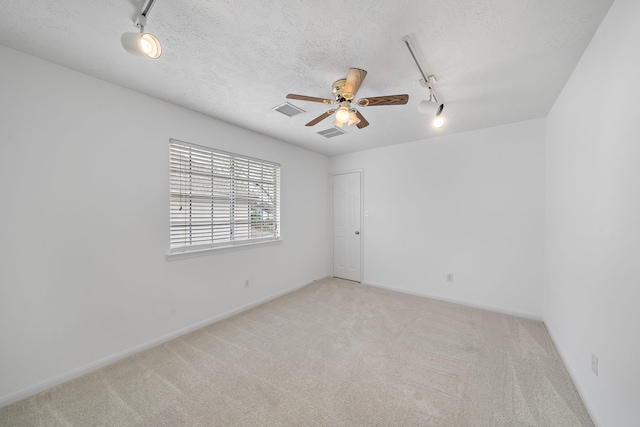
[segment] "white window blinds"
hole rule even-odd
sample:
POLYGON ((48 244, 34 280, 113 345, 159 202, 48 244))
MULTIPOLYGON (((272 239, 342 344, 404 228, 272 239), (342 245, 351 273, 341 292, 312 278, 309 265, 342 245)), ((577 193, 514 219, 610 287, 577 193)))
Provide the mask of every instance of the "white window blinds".
POLYGON ((181 252, 267 240, 279 239, 280 227, 279 219, 280 171, 279 164, 204 147, 171 139, 170 144, 170 252, 181 252))

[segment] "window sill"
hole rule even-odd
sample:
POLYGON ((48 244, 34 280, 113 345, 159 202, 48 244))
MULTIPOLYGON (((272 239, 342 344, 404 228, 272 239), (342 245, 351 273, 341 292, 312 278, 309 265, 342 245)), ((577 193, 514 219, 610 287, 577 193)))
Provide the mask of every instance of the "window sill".
POLYGON ((210 248, 195 250, 180 252, 167 253, 166 257, 169 261, 208 255, 215 253, 226 252, 264 246, 271 246, 280 244, 284 241, 280 238, 275 240, 271 240, 230 245, 226 246, 221 246, 210 248))

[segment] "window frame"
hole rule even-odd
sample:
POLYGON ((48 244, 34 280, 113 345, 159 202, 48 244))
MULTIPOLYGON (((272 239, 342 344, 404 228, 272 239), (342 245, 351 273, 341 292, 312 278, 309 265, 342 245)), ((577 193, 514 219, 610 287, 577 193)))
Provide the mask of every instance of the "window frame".
POLYGON ((281 243, 280 195, 281 191, 281 167, 279 163, 178 140, 171 138, 169 142, 169 246, 168 257, 178 257, 265 244, 281 243))

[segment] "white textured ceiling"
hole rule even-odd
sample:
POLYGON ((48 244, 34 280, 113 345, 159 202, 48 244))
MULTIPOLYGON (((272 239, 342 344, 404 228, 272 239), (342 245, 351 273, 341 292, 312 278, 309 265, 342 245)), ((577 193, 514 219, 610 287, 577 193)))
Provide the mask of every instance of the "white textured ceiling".
POLYGON ((1 0, 0 5, 0 43, 7 46, 99 78, 320 153, 333 155, 542 117, 545 117, 613 0, 280 0, 157 0, 148 17, 146 30, 155 34, 162 42, 163 54, 157 61, 129 55, 120 44, 121 33, 136 31, 133 22, 143 0, 1 0), (321 103, 290 101, 307 112, 291 118, 271 110, 290 93, 330 98, 332 82, 345 77, 350 66, 369 71, 356 98, 407 93, 411 97, 406 105, 365 107, 360 109, 371 125, 363 129, 348 127, 348 134, 328 139, 315 133, 333 125, 330 118, 311 128, 303 125, 329 108, 321 103), (437 76, 437 88, 445 105, 447 126, 439 131, 431 128, 425 116, 417 112, 417 104, 429 94, 418 82, 421 77, 401 38, 411 35, 427 73, 437 76))

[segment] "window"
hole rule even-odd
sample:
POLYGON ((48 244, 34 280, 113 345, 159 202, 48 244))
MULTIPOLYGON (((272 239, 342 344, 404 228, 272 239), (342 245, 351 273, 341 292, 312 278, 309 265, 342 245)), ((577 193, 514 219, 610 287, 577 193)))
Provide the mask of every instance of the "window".
POLYGON ((279 164, 204 147, 171 139, 170 144, 170 252, 175 253, 279 239, 280 231, 279 217, 280 171, 279 164))

